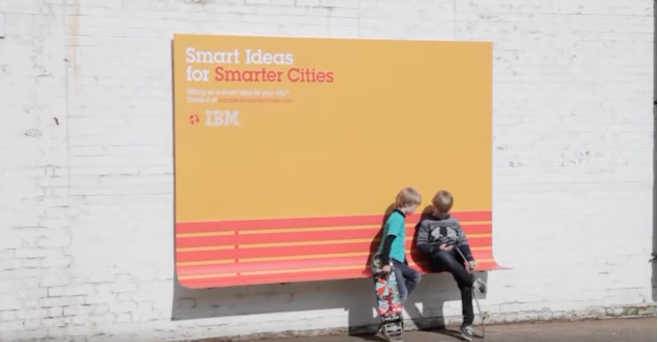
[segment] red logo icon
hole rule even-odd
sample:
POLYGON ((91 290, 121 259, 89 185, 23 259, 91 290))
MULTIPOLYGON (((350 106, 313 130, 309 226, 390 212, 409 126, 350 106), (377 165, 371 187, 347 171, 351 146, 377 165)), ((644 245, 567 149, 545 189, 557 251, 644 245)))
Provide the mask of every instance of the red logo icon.
POLYGON ((193 125, 197 125, 199 123, 199 119, 198 115, 193 113, 194 114, 190 114, 188 118, 189 122, 193 125))

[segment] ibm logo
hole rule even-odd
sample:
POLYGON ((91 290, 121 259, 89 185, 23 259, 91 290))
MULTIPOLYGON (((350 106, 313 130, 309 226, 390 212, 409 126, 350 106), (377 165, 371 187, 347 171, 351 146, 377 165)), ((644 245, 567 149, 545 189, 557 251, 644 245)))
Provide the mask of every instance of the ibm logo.
POLYGON ((235 110, 232 111, 228 110, 206 110, 205 113, 206 117, 205 126, 240 126, 239 117, 239 111, 235 110))

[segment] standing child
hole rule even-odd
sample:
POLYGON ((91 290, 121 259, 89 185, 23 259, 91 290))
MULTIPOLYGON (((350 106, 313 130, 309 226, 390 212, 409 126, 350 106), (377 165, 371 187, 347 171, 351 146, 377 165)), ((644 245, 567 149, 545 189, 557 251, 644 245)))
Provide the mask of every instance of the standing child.
POLYGON ((409 267, 406 258, 406 252, 405 243, 406 237, 405 220, 406 216, 414 213, 421 202, 421 196, 419 192, 412 188, 403 188, 396 197, 396 208, 387 219, 378 252, 382 254, 384 266, 382 271, 390 272, 389 259, 393 264, 393 271, 398 281, 398 285, 401 303, 405 303, 409 295, 415 288, 421 280, 421 276, 419 272, 409 267))
POLYGON ((459 221, 450 215, 450 211, 453 205, 453 196, 447 191, 438 191, 432 201, 433 213, 420 222, 416 240, 417 250, 428 259, 432 272, 450 272, 456 281, 461 293, 463 321, 460 330, 462 337, 471 342, 473 335, 472 325, 474 320, 473 303, 473 288, 483 293, 486 291, 483 283, 477 281, 475 277, 469 270, 475 268, 477 264, 472 255, 466 236, 463 231, 459 221))

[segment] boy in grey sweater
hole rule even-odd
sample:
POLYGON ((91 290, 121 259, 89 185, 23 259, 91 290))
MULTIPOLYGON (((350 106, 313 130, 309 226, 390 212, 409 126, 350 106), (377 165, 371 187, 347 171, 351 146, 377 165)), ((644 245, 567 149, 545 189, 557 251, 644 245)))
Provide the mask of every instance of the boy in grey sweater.
POLYGON ((472 290, 475 288, 484 294, 486 290, 483 283, 477 282, 470 270, 475 268, 477 264, 473 257, 466 237, 459 221, 450 215, 450 211, 453 205, 453 197, 448 191, 440 190, 434 197, 432 201, 433 207, 433 213, 420 221, 416 239, 417 250, 428 260, 433 272, 450 272, 456 281, 461 293, 463 321, 460 330, 462 337, 471 342, 473 335, 472 325, 474 320, 473 303, 472 305, 473 295, 472 290))

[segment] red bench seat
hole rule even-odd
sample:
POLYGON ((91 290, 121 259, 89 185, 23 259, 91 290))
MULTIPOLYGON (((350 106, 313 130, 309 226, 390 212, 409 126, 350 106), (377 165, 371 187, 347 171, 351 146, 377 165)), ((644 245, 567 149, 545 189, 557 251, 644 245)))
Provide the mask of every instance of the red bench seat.
MULTIPOLYGON (((363 216, 229 221, 209 222, 188 222, 176 224, 176 268, 178 279, 183 286, 190 288, 206 288, 293 282, 362 278, 370 276, 369 259, 380 243, 383 215, 365 215, 363 216)), ((459 212, 453 214, 461 220, 475 258, 479 261, 478 272, 501 269, 492 256, 491 211, 476 212, 459 212)), ((423 273, 427 273, 425 266, 412 249, 416 224, 421 216, 415 215, 407 219, 407 246, 411 256, 410 265, 423 273)))

